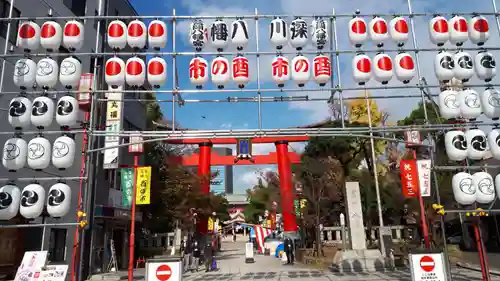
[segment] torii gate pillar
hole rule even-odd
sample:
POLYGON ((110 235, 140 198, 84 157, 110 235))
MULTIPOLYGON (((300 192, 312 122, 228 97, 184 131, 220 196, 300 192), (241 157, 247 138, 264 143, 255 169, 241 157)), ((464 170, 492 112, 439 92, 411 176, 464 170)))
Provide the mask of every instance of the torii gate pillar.
POLYGON ((283 223, 284 233, 296 233, 298 229, 294 209, 294 193, 292 179, 291 166, 291 162, 289 158, 288 147, 288 141, 277 141, 275 143, 277 155, 277 160, 280 183, 281 202, 282 208, 283 223))
MULTIPOLYGON (((212 142, 203 142, 205 143, 200 143, 199 148, 199 153, 200 157, 199 160, 198 175, 201 180, 201 189, 202 193, 207 194, 210 192, 210 181, 211 173, 210 169, 211 165, 211 158, 212 142)), ((197 229, 200 234, 206 234, 208 231, 208 222, 207 218, 200 217, 198 220, 197 229)))

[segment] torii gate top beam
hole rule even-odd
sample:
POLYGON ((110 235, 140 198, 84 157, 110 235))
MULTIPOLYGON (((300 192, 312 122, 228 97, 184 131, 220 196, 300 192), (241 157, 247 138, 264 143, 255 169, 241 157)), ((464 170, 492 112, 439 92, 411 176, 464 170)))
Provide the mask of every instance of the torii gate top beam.
MULTIPOLYGON (((168 143, 175 144, 199 144, 203 143, 222 144, 237 144, 238 140, 237 138, 211 138, 209 139, 190 139, 168 140, 168 143)), ((274 143, 279 141, 294 142, 304 142, 309 141, 310 137, 308 136, 302 136, 298 137, 257 137, 251 139, 251 144, 255 144, 274 143)))

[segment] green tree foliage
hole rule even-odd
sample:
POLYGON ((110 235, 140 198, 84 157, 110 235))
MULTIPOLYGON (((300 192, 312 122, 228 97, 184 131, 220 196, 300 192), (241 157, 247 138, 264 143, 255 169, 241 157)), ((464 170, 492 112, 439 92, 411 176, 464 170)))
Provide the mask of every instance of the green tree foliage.
MULTIPOLYGON (((258 184, 251 189, 247 190, 247 195, 249 203, 245 208, 244 212, 246 221, 252 223, 259 223, 259 217, 263 215, 266 210, 271 210, 273 201, 274 202, 278 203, 278 209, 280 205, 279 176, 275 173, 271 171, 265 171, 267 172, 262 172, 258 180, 258 184)), ((280 209, 277 210, 279 213, 280 209)))

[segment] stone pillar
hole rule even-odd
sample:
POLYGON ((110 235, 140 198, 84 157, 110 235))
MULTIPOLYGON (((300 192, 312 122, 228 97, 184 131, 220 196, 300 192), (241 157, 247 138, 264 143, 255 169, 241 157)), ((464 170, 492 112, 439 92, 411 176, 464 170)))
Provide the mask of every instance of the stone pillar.
POLYGON ((349 238, 351 246, 353 250, 366 250, 366 238, 363 217, 359 184, 358 182, 346 182, 346 193, 347 209, 347 213, 349 232, 349 238))

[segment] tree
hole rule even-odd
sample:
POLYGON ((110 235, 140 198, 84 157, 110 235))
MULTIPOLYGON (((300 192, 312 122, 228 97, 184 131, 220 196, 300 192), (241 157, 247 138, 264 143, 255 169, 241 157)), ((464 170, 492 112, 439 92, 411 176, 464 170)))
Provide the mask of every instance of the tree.
MULTIPOLYGON (((259 218, 264 214, 265 210, 271 210, 273 202, 277 202, 279 207, 281 204, 279 177, 275 172, 271 171, 265 171, 260 173, 258 180, 258 184, 251 189, 247 190, 247 195, 249 204, 245 208, 244 212, 245 218, 248 222, 255 223, 259 223, 259 218)), ((280 209, 277 210, 279 213, 280 209)))

